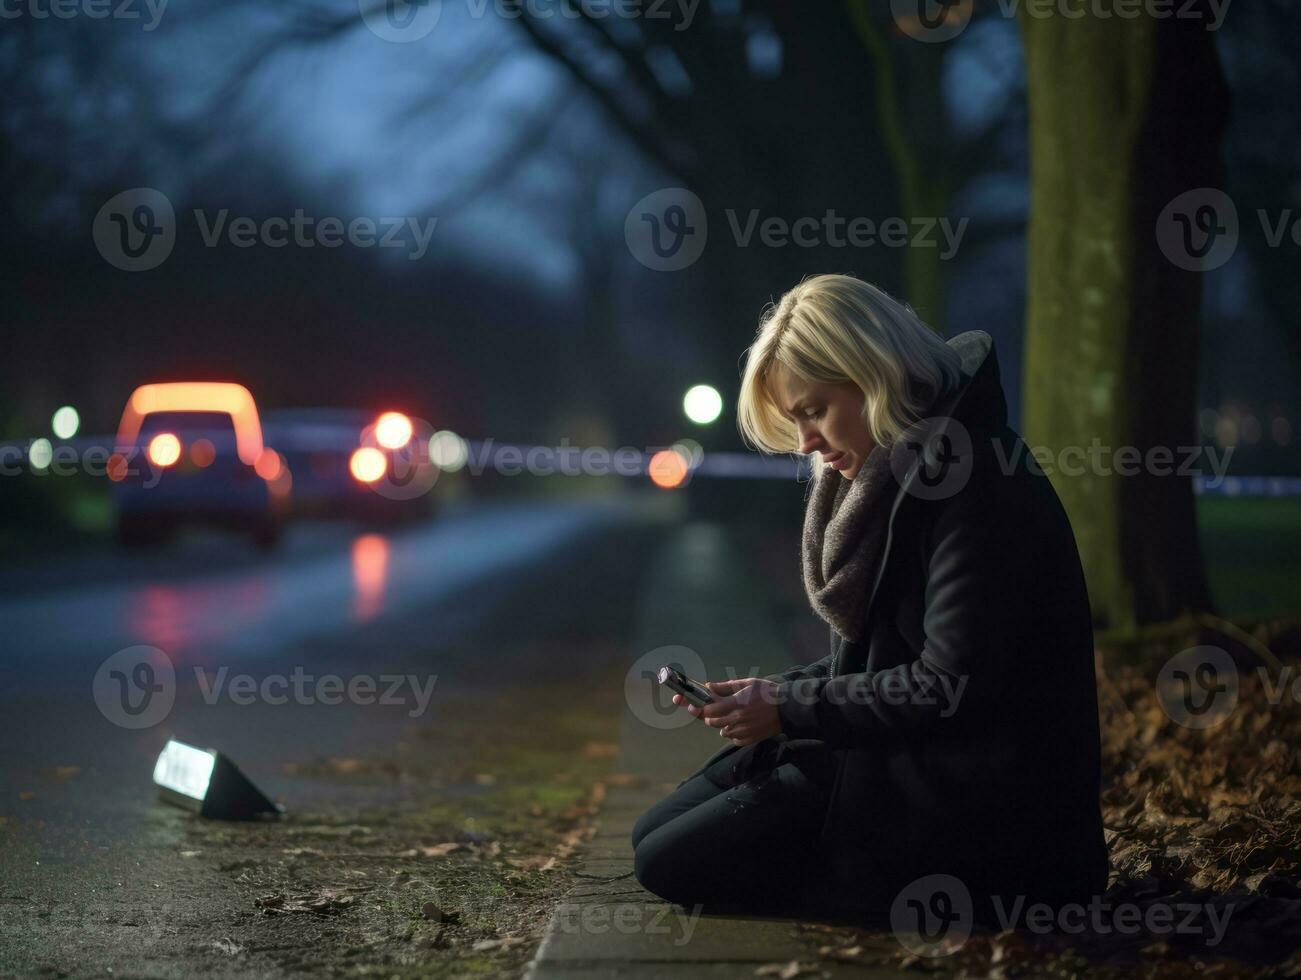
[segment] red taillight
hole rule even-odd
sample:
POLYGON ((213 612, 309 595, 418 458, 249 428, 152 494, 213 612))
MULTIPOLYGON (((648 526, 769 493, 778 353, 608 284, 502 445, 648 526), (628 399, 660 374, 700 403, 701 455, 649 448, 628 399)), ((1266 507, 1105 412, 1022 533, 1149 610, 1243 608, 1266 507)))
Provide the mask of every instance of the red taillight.
POLYGON ((172 433, 160 433, 152 438, 148 446, 147 454, 150 461, 156 466, 165 468, 173 465, 179 460, 181 453, 181 443, 178 437, 172 433))
POLYGON ((191 445, 189 453, 190 459, 196 468, 202 469, 207 467, 214 462, 216 455, 215 445, 207 438, 200 438, 191 445))
POLYGON ((375 437, 380 446, 386 449, 393 450, 401 449, 409 443, 413 434, 413 427, 410 419, 405 415, 399 412, 391 411, 382 414, 377 421, 375 427, 375 437))
POLYGON ((283 468, 281 457, 274 449, 264 448, 257 461, 254 468, 257 475, 267 482, 273 482, 278 479, 282 472, 283 468))

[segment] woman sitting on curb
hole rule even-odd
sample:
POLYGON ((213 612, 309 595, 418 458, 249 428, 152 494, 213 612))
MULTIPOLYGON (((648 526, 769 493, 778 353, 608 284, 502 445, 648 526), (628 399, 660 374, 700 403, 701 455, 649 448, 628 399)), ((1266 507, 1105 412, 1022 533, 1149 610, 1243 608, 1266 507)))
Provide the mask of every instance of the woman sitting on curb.
POLYGON ((711 683, 716 701, 702 709, 685 705, 731 743, 642 816, 633 831, 636 877, 647 889, 675 903, 719 910, 855 917, 883 915, 905 893, 938 912, 962 902, 983 918, 996 895, 1004 910, 1037 902, 1085 902, 1106 887, 1108 863, 1099 810, 1100 753, 1090 610, 1072 527, 1051 485, 1016 452, 991 337, 976 330, 944 342, 905 305, 852 276, 826 275, 806 280, 784 295, 760 327, 746 363, 737 412, 743 435, 762 451, 816 454, 802 537, 803 580, 812 609, 831 627, 829 656, 774 676, 711 683), (935 889, 952 893, 936 905, 935 889))

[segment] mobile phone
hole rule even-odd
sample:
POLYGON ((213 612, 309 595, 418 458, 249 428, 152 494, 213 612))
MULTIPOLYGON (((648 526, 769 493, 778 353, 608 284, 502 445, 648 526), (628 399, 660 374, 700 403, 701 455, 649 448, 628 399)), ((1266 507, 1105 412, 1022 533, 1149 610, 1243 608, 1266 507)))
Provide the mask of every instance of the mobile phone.
POLYGON ((682 695, 692 706, 701 707, 712 702, 716 699, 703 684, 690 678, 677 668, 670 666, 664 666, 658 672, 658 682, 676 693, 682 695))

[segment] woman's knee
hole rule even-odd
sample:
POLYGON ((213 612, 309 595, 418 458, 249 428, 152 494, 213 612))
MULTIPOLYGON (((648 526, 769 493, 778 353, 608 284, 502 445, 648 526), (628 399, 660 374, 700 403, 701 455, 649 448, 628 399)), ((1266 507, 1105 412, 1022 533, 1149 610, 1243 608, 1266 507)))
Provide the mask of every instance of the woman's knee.
POLYGON ((661 826, 664 820, 660 806, 657 804, 646 811, 639 817, 634 826, 631 835, 631 839, 634 850, 639 846, 646 836, 661 826))
POLYGON ((641 815, 634 826, 631 837, 635 849, 649 834, 723 791, 700 776, 682 783, 673 793, 657 802, 641 815))
POLYGON ((671 841, 655 837, 653 831, 641 839, 634 847, 634 874, 638 882, 648 891, 670 902, 686 904, 689 882, 684 880, 684 869, 690 866, 675 856, 671 841))

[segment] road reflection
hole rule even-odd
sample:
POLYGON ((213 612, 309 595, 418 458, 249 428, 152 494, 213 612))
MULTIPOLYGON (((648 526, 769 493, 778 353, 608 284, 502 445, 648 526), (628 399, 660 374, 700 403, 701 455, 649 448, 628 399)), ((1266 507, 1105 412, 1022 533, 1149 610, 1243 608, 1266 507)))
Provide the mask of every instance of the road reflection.
POLYGON ((352 546, 352 571, 355 593, 352 607, 353 619, 358 622, 367 622, 382 613, 389 568, 390 547, 387 538, 378 534, 364 534, 355 539, 352 546))

